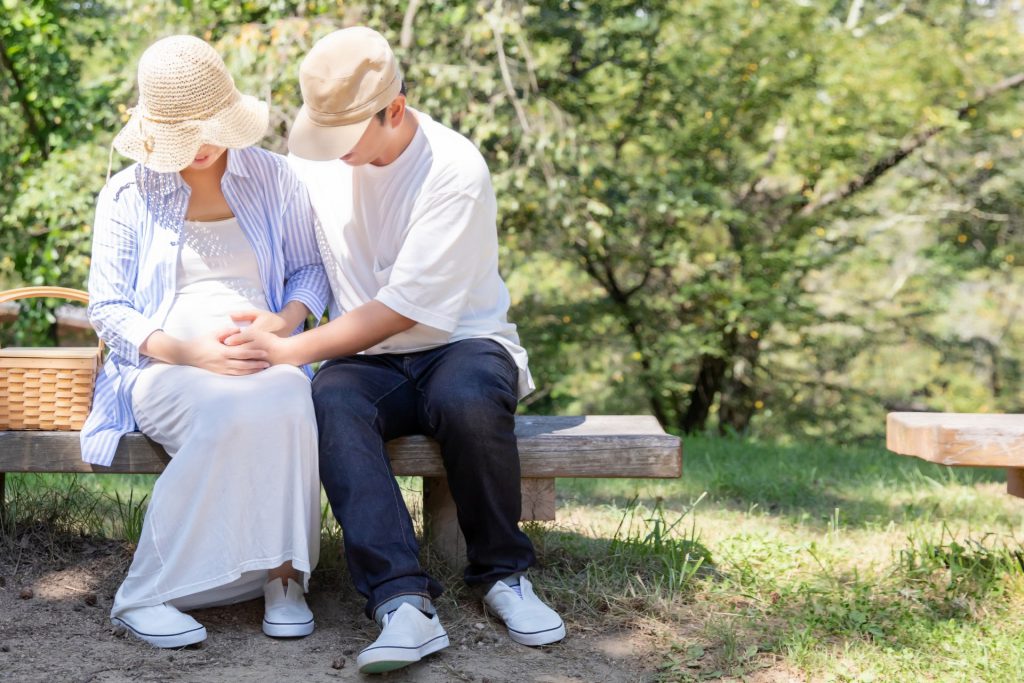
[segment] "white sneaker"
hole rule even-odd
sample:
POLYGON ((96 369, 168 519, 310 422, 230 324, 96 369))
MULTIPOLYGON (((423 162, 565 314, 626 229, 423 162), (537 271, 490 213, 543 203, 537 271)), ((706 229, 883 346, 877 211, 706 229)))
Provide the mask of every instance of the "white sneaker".
POLYGON ((280 579, 276 578, 264 584, 265 613, 262 625, 263 633, 273 637, 305 637, 314 631, 314 618, 305 601, 302 586, 289 578, 287 592, 280 579))
POLYGON ((122 626, 135 636, 144 641, 159 648, 178 648, 204 641, 208 635, 204 626, 188 615, 167 604, 154 606, 131 608, 110 619, 115 625, 122 626))
POLYGON ((383 617, 381 634, 373 644, 360 652, 357 658, 357 665, 360 673, 381 673, 398 669, 418 661, 428 655, 449 646, 449 639, 437 616, 429 617, 409 603, 402 603, 398 608, 383 617))
POLYGON ((556 612, 546 605, 535 595, 531 583, 524 575, 519 578, 520 593, 501 581, 496 582, 484 597, 485 610, 491 612, 505 623, 510 636, 515 642, 529 646, 539 646, 557 642, 565 637, 566 631, 563 621, 556 612))

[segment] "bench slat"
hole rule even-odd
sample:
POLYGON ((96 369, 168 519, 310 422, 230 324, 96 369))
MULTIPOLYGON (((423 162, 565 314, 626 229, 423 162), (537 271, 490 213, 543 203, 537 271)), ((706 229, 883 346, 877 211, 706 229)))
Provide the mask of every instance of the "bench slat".
MULTIPOLYGON (((681 440, 665 433, 653 416, 519 416, 516 421, 523 477, 610 477, 673 478, 682 475, 681 440)), ((127 434, 121 442, 111 468, 94 466, 81 461, 78 432, 0 431, 0 472, 61 472, 160 473, 169 460, 162 448, 139 433, 127 434)), ((443 476, 444 471, 436 441, 422 436, 411 436, 389 442, 388 448, 395 474, 409 476, 443 476)))
POLYGON ((959 466, 1024 467, 1024 415, 963 414, 955 413, 890 413, 887 417, 887 448, 896 453, 914 456, 944 465, 959 466))
POLYGON ((1006 467, 1007 476, 1007 493, 1024 499, 1024 415, 1015 414, 1007 415, 947 413, 889 413, 887 417, 887 448, 896 453, 915 456, 928 461, 950 466, 1006 467))

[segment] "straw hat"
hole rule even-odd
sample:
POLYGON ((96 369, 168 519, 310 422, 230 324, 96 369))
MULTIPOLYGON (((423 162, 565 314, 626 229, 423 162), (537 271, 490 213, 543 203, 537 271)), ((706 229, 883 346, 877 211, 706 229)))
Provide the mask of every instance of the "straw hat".
POLYGON ((300 65, 299 78, 304 103, 295 120, 288 139, 289 150, 299 157, 320 161, 340 158, 353 149, 377 112, 385 108, 400 94, 402 79, 396 58, 386 39, 378 32, 364 26, 354 26, 336 31, 320 39, 313 47, 300 65))
POLYGON ((201 145, 208 144, 230 148, 243 148, 253 145, 262 138, 268 126, 269 114, 267 104, 238 91, 222 59, 209 44, 193 36, 179 35, 162 39, 151 45, 143 54, 138 68, 139 102, 131 111, 130 119, 114 140, 114 147, 124 155, 157 172, 178 172, 191 164, 201 145))

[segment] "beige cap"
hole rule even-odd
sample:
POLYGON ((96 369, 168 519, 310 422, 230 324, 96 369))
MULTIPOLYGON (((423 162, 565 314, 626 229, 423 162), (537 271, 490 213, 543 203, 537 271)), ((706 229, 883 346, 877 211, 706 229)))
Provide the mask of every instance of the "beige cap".
POLYGON ((351 27, 336 31, 320 39, 305 57, 299 69, 299 80, 304 103, 293 124, 288 141, 289 150, 298 157, 321 161, 338 159, 353 149, 377 112, 387 107, 400 93, 402 79, 395 56, 386 39, 379 33, 367 27, 351 27))
POLYGON ((238 91, 223 61, 211 45, 194 36, 178 35, 159 40, 149 47, 141 57, 138 70, 139 100, 127 123, 114 139, 114 147, 123 154, 158 172, 177 172, 189 166, 202 145, 209 144, 230 148, 244 148, 257 143, 266 132, 269 118, 268 105, 238 91))

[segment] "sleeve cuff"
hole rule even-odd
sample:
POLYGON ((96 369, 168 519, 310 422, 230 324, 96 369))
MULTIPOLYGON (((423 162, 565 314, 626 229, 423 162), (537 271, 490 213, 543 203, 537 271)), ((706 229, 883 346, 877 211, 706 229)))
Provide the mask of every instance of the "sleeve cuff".
POLYGON ((142 343, 152 334, 161 328, 154 321, 141 317, 138 321, 132 325, 123 337, 125 343, 123 348, 124 353, 119 353, 127 362, 134 366, 140 365, 140 353, 139 349, 142 343))
POLYGON ((305 305, 312 315, 319 318, 327 307, 329 291, 325 275, 321 269, 319 278, 315 276, 305 277, 301 275, 291 277, 285 287, 284 304, 297 301, 305 305))
POLYGON ((313 316, 320 317, 326 308, 326 304, 318 294, 309 288, 297 288, 286 296, 285 305, 293 301, 297 301, 303 304, 313 316))
POLYGON ((377 293, 375 299, 396 312, 419 323, 435 328, 450 334, 458 328, 458 320, 424 309, 407 301, 388 289, 383 289, 377 293))

